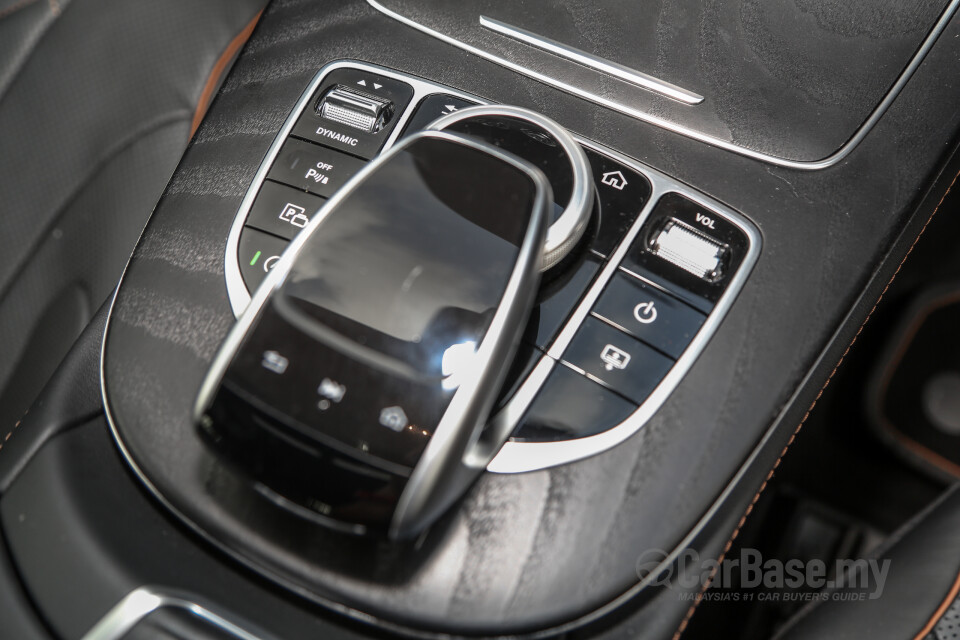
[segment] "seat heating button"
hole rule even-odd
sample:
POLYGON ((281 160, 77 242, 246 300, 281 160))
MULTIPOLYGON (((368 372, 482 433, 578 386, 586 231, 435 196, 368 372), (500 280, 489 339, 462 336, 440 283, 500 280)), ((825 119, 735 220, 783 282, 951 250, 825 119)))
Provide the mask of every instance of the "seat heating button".
POLYGON ((679 358, 706 319, 703 314, 645 281, 632 277, 621 272, 616 275, 607 286, 594 307, 593 313, 607 320, 659 350, 674 358, 679 358))
POLYGON ((364 161, 311 143, 289 138, 279 152, 268 174, 268 178, 327 198, 332 195, 366 164, 364 161))
POLYGON ((642 403, 673 366, 673 361, 642 342, 594 317, 589 317, 583 324, 564 353, 562 359, 576 369, 585 373, 604 384, 638 405, 642 403))

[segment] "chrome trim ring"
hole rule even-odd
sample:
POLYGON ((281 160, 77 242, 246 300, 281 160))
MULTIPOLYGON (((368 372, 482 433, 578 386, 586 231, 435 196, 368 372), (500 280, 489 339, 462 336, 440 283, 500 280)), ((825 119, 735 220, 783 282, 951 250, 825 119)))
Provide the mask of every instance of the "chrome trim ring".
POLYGON ((589 222, 593 207, 595 190, 589 163, 582 148, 565 128, 546 116, 522 107, 501 105, 482 105, 458 110, 439 118, 428 125, 427 130, 443 130, 457 123, 474 118, 486 116, 497 116, 529 123, 544 130, 558 142, 570 161, 573 177, 573 186, 569 202, 559 218, 549 226, 542 257, 540 271, 546 271, 567 256, 582 236, 589 222))

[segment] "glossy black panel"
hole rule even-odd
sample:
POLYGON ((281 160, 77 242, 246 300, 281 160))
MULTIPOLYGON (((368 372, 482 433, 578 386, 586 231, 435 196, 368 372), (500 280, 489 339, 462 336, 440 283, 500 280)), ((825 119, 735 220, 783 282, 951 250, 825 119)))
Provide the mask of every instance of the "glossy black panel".
POLYGON ((672 360, 638 340, 594 317, 587 317, 563 355, 563 360, 608 386, 636 404, 641 404, 674 364, 672 360))
POLYGON ((447 94, 433 94, 425 98, 417 105, 415 110, 403 132, 402 138, 422 130, 428 125, 440 117, 469 106, 473 106, 479 103, 447 94))
POLYGON ((436 385, 428 387, 404 376, 364 366, 335 349, 321 344, 291 325, 271 305, 266 307, 229 368, 223 382, 234 396, 243 400, 245 409, 253 408, 286 432, 290 430, 370 464, 399 473, 415 465, 452 394, 436 385), (392 421, 387 421, 387 414, 394 416, 392 421))
POLYGON ((674 358, 679 358, 705 320, 705 315, 647 282, 620 272, 609 282, 594 307, 593 312, 657 349, 674 358))
POLYGON ((363 350, 372 350, 435 380, 450 374, 443 370, 479 343, 502 297, 526 230, 535 193, 532 181, 516 168, 475 149, 431 139, 421 141, 395 156, 342 201, 307 241, 278 296, 291 301, 280 308, 290 321, 303 325, 297 318, 305 314, 334 333, 328 338, 318 337, 340 349, 345 338, 363 350))
POLYGON ((493 415, 502 408, 513 396, 539 361, 544 355, 541 350, 526 342, 522 342, 518 347, 501 388, 500 393, 494 405, 493 415))
MULTIPOLYGON (((251 474, 289 502, 289 507, 298 506, 317 517, 328 518, 350 525, 359 525, 381 529, 386 527, 409 474, 407 470, 374 458, 331 446, 318 440, 316 431, 308 436, 304 431, 292 431, 279 425, 276 412, 263 404, 257 397, 227 382, 220 389, 210 413, 214 426, 202 432, 218 450, 226 460, 240 467, 247 476, 251 474)), ((305 395, 316 395, 315 390, 305 389, 305 395)), ((283 424, 290 425, 289 417, 283 416, 283 424)), ((323 520, 323 524, 336 525, 331 521, 323 520)))
POLYGON ((558 217, 571 198, 573 186, 573 171, 570 159, 552 135, 538 126, 515 118, 503 116, 478 116, 451 124, 446 130, 470 135, 510 152, 538 167, 548 178, 552 187, 555 205, 554 210, 554 217, 558 217))
POLYGON ((366 159, 376 156, 399 120, 399 116, 413 97, 413 90, 410 85, 391 78, 361 70, 345 68, 333 71, 315 92, 306 108, 294 127, 292 135, 299 137, 366 159), (389 101, 388 113, 382 128, 374 133, 368 133, 319 115, 318 111, 321 101, 328 91, 338 86, 373 97, 389 101))
POLYGON ((537 396, 512 438, 516 441, 531 442, 546 442, 575 439, 596 434, 615 426, 627 418, 638 407, 619 395, 562 364, 558 364, 537 396))
POLYGON ((581 257, 571 266, 556 274, 550 273, 550 279, 542 282, 538 297, 538 303, 532 312, 523 338, 541 348, 547 348, 587 290, 599 271, 601 264, 599 259, 591 255, 581 257))
MULTIPOLYGON (((516 271, 522 243, 540 241, 529 233, 532 217, 539 187, 525 170, 483 151, 449 139, 422 138, 399 150, 333 203, 310 231, 279 287, 258 309, 237 350, 226 353, 231 359, 201 426, 211 444, 289 501, 345 523, 386 526, 403 487, 396 479, 406 477, 416 465, 460 384, 479 375, 473 358, 498 308, 532 305, 532 284, 516 304, 506 287, 516 271)), ((261 241, 281 240, 247 227, 240 241, 243 258, 261 241)), ((498 327, 494 340, 512 346, 526 315, 519 316, 510 327, 498 327)), ((250 259, 245 268, 265 275, 276 261, 265 252, 250 259)), ((461 427, 455 415, 451 428, 461 427)))
POLYGON ((323 204, 325 199, 294 188, 271 181, 265 181, 259 192, 246 220, 246 225, 288 239, 293 239, 306 225, 323 204))

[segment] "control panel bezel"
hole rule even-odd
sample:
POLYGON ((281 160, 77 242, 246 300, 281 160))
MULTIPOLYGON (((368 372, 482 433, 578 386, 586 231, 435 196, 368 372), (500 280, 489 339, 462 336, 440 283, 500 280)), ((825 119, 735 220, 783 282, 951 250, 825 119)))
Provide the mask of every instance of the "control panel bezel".
MULTIPOLYGON (((597 434, 575 439, 552 442, 507 441, 486 468, 493 473, 521 473, 553 467, 589 457, 610 449, 637 433, 663 404, 692 366, 716 331, 745 283, 760 254, 762 240, 759 230, 742 215, 682 183, 633 159, 573 133, 574 139, 583 146, 609 158, 644 176, 650 182, 651 192, 635 221, 602 266, 598 274, 559 332, 513 396, 491 420, 490 426, 494 431, 511 430, 517 426, 556 366, 564 366, 560 359, 606 286, 618 272, 621 264, 654 208, 664 194, 677 193, 721 216, 742 231, 747 239, 747 247, 741 263, 699 330, 670 370, 636 411, 619 424, 597 434)), ((379 152, 389 149, 401 136, 421 101, 433 94, 451 95, 480 104, 492 104, 488 100, 432 82, 359 61, 341 60, 327 64, 319 70, 306 88, 271 145, 242 201, 228 236, 224 259, 224 271, 228 296, 233 312, 238 318, 250 302, 251 296, 242 278, 238 256, 239 240, 249 213, 273 163, 301 115, 328 74, 338 69, 347 68, 374 73, 407 83, 413 88, 414 94, 379 152)))

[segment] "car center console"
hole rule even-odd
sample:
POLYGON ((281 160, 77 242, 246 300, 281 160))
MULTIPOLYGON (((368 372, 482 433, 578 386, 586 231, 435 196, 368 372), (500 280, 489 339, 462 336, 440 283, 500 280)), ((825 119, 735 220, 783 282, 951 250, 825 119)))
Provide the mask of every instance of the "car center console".
MULTIPOLYGON (((203 629, 233 637, 377 637, 385 635, 670 638, 687 617, 690 600, 650 583, 687 547, 717 558, 837 363, 949 183, 960 89, 944 83, 956 54, 954 3, 931 3, 888 33, 883 88, 858 95, 857 108, 827 121, 816 143, 794 144, 814 125, 781 94, 787 62, 775 55, 777 72, 758 84, 766 94, 736 116, 710 65, 667 76, 688 103, 622 79, 647 59, 598 47, 608 58, 571 63, 587 46, 562 19, 555 30, 539 24, 565 3, 551 3, 540 18, 514 14, 511 3, 484 3, 484 22, 466 10, 398 2, 353 2, 337 9, 290 0, 272 3, 210 110, 145 230, 114 299, 47 391, 46 406, 64 406, 55 420, 42 411, 24 421, 16 465, 0 454, 0 514, 13 577, 58 635, 78 638, 94 628, 121 638, 144 619, 197 605, 203 629), (519 131, 542 149, 528 156, 507 148, 504 157, 551 183, 550 226, 581 196, 587 213, 569 245, 542 263, 499 388, 470 446, 495 431, 505 436, 441 513, 406 536, 356 528, 336 496, 296 491, 261 471, 262 459, 225 456, 198 395, 238 330, 281 293, 339 206, 421 139, 472 140, 482 152, 497 154, 497 113, 513 106, 534 114, 519 131), (557 146, 532 125, 538 115, 559 126, 585 158, 590 188, 576 191, 545 157, 557 146), (103 409, 69 398, 82 391, 72 366, 101 380, 103 409), (59 575, 86 590, 76 604, 64 607, 65 588, 44 569, 46 558, 62 563, 59 575), (660 553, 653 571, 637 568, 648 551, 660 553), (71 522, 71 536, 58 536, 57 512, 71 522), (140 610, 140 618, 122 627, 124 607, 140 610), (478 113, 473 129, 458 114, 478 113), (544 32, 530 51, 524 37, 544 32), (567 53, 545 56, 559 41, 567 53)), ((373 403, 362 429, 332 439, 322 421, 360 395, 358 383, 321 371, 311 346, 257 344, 250 363, 261 381, 304 398, 291 421, 250 420, 304 451, 336 450, 336 464, 375 483, 384 477, 413 478, 417 460, 393 464, 376 450, 378 438, 421 426, 406 398, 373 403)), ((836 29, 837 16, 816 14, 817 34, 840 50, 864 35, 836 29)), ((717 45, 711 34, 735 17, 701 15, 701 60, 717 45)), ((468 189, 438 181, 431 192, 451 208, 468 189)), ((421 195, 406 182, 397 185, 397 213, 421 195)), ((350 268, 367 278, 367 265, 394 264, 375 252, 350 268)), ((414 270, 393 274, 398 290, 416 290, 414 270)), ((681 3, 674 15, 688 32, 693 9, 681 3)), ((415 240, 394 225, 396 244, 415 240)))

